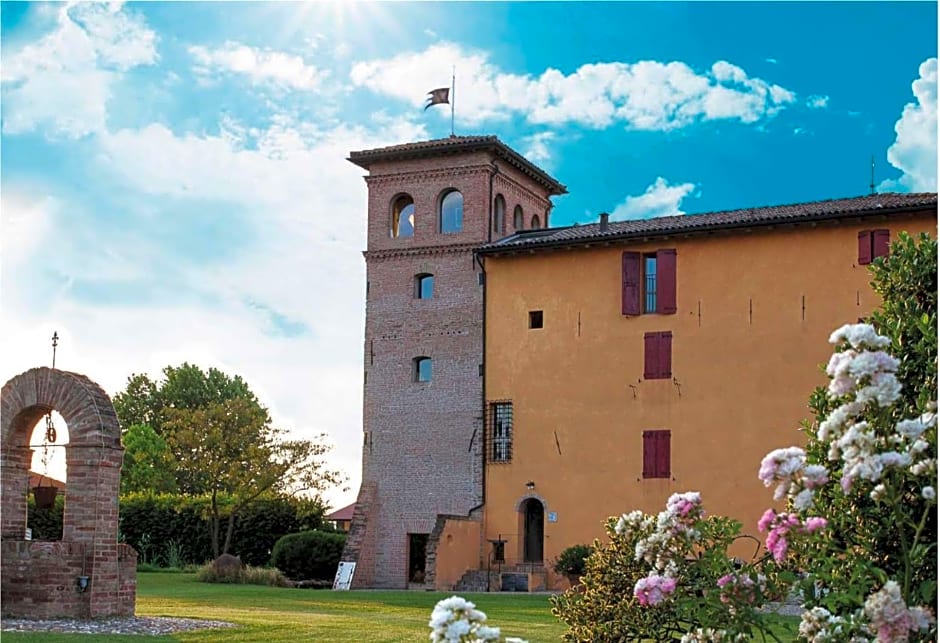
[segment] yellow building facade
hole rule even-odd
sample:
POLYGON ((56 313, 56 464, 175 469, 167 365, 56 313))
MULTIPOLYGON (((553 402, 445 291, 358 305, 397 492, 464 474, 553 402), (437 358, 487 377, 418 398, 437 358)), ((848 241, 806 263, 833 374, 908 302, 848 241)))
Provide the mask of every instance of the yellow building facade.
MULTIPOLYGON (((743 532, 758 536, 756 522, 773 498, 756 477, 761 458, 772 449, 802 443, 801 421, 811 418, 807 403, 811 390, 828 382, 820 367, 832 353, 828 338, 833 329, 867 316, 878 305, 867 263, 884 252, 900 231, 936 233, 937 194, 883 195, 792 206, 586 226, 521 233, 482 247, 476 254, 485 274, 484 387, 486 426, 485 504, 478 534, 468 523, 449 525, 437 555, 438 586, 449 586, 479 551, 480 568, 530 571, 528 589, 565 587, 567 582, 551 572, 551 562, 568 546, 603 537, 605 518, 636 509, 658 513, 672 492, 701 491, 706 512, 731 516, 744 523, 743 532)), ((738 554, 753 555, 753 541, 738 554)))

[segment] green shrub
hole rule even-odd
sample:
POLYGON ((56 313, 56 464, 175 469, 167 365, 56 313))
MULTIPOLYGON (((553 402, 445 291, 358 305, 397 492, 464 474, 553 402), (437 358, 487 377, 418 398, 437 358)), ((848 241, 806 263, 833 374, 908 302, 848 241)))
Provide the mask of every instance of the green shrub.
MULTIPOLYGON (((213 559, 208 516, 210 502, 208 497, 190 497, 181 495, 132 493, 123 495, 120 500, 120 529, 122 539, 138 551, 141 562, 177 567, 193 564, 200 564, 213 559)), ((274 545, 281 536, 303 530, 318 528, 322 522, 323 506, 317 500, 269 496, 257 500, 243 510, 237 518, 229 553, 238 556, 248 565, 263 566, 270 561, 274 545)), ((219 502, 226 506, 229 500, 223 496, 219 502)))
POLYGON ((238 569, 232 568, 220 570, 211 563, 207 563, 198 569, 196 573, 196 579, 201 582, 210 583, 237 584, 246 584, 279 587, 290 586, 289 582, 279 570, 275 569, 250 566, 238 569))
POLYGON ((272 564, 293 580, 319 579, 324 580, 332 579, 335 575, 345 542, 345 535, 312 530, 286 535, 276 542, 272 556, 272 564))
POLYGON ((29 495, 27 502, 27 527, 32 528, 32 540, 49 541, 61 541, 63 529, 64 494, 60 493, 56 496, 54 508, 42 509, 36 507, 32 494, 29 495))
POLYGON ((592 552, 591 546, 584 544, 578 544, 569 547, 563 550, 555 562, 553 568, 556 573, 575 576, 579 577, 584 574, 586 558, 590 556, 592 552))

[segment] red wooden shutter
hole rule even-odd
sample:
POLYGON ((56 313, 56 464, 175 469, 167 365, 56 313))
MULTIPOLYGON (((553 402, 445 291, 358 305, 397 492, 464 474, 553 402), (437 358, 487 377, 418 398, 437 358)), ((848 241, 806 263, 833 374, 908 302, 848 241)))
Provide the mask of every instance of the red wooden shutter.
POLYGON ((659 337, 659 333, 645 333, 644 338, 644 379, 652 379, 658 377, 659 360, 658 355, 659 337))
POLYGON ((643 478, 649 478, 655 476, 655 432, 651 431, 643 431, 643 478))
POLYGON ((656 252, 657 270, 657 313, 668 314, 676 314, 676 249, 661 249, 656 252))
POLYGON ((669 378, 672 376, 671 369, 671 355, 672 333, 668 331, 660 333, 659 343, 659 377, 664 378, 669 378))
POLYGON ((657 431, 656 466, 656 471, 657 477, 663 477, 667 478, 671 476, 670 468, 670 431, 662 430, 664 431, 657 431))
POLYGON ((880 229, 872 231, 872 252, 871 259, 879 257, 884 257, 889 254, 890 236, 889 230, 885 229, 880 229))
POLYGON ((865 265, 871 263, 872 255, 871 232, 867 230, 863 230, 858 233, 858 265, 865 265))
POLYGON ((622 314, 627 315, 639 315, 641 311, 640 304, 641 254, 634 252, 624 252, 622 258, 622 314))

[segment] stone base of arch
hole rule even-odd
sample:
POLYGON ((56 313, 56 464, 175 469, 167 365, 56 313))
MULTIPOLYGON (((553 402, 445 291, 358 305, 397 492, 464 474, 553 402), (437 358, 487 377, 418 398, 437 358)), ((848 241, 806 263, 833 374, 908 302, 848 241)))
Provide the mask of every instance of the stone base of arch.
POLYGON ((101 545, 60 541, 33 541, 4 539, 0 545, 2 552, 2 568, 0 574, 1 613, 4 618, 24 618, 41 619, 66 617, 85 619, 113 616, 133 616, 135 612, 137 552, 127 544, 101 545), (88 577, 88 583, 83 591, 79 584, 80 577, 88 577))

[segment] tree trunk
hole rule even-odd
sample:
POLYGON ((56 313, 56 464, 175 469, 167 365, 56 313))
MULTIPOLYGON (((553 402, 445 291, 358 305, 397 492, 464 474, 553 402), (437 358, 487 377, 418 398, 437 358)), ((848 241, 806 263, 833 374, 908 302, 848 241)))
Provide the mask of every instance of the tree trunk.
POLYGON ((211 496, 211 518, 210 523, 212 535, 212 546, 214 559, 216 559, 220 556, 219 547, 219 517, 217 501, 217 492, 213 489, 211 496))
POLYGON ((222 553, 228 553, 234 529, 234 524, 237 508, 233 508, 230 514, 227 527, 227 531, 222 553))

